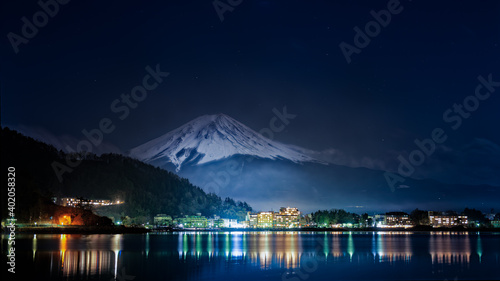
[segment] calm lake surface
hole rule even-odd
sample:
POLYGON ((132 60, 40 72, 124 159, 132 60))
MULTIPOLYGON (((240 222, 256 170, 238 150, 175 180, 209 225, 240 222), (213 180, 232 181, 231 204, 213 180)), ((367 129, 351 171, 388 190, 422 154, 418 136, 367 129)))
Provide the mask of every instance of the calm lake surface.
MULTIPOLYGON (((432 232, 233 232, 180 232, 178 233, 99 235, 18 235, 16 239, 16 275, 30 274, 37 280, 274 280, 452 280, 500 279, 500 233, 432 232)), ((7 246, 6 236, 2 235, 2 255, 5 262, 7 246)))

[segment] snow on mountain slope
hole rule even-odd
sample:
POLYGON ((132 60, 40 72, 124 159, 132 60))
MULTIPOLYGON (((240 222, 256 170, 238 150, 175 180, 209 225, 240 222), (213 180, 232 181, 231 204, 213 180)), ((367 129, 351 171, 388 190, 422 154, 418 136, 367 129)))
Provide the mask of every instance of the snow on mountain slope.
POLYGON ((135 148, 130 151, 130 156, 145 162, 172 162, 179 171, 184 163, 201 164, 226 158, 236 155, 247 155, 270 159, 286 159, 295 162, 321 162, 303 153, 301 148, 287 145, 268 139, 232 118, 223 114, 207 115, 199 117, 172 131, 135 148))

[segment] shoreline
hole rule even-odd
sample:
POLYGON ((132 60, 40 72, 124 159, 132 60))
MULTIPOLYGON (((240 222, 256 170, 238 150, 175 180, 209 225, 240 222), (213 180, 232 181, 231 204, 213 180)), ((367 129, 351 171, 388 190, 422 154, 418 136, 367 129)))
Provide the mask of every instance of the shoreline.
MULTIPOLYGON (((493 232, 500 232, 500 228, 438 228, 426 227, 402 228, 303 228, 281 229, 270 229, 266 228, 258 229, 255 228, 251 229, 243 228, 239 229, 231 228, 209 229, 179 229, 175 228, 157 229, 148 229, 140 227, 110 226, 101 227, 97 226, 73 226, 69 227, 17 227, 15 232, 21 234, 133 234, 156 233, 191 232, 274 232, 278 233, 283 232, 398 232, 402 233, 407 232, 421 233, 432 232, 480 232, 484 233, 493 232)), ((2 228, 2 234, 8 234, 9 230, 6 228, 2 228)))
MULTIPOLYGON (((145 228, 139 227, 112 226, 77 226, 55 227, 33 227, 16 227, 15 232, 17 234, 117 234, 140 233, 146 233, 152 231, 145 228)), ((6 228, 2 228, 2 234, 8 234, 10 230, 6 228)))
POLYGON ((361 228, 302 228, 280 229, 273 229, 263 228, 259 229, 255 228, 251 229, 244 228, 238 229, 233 228, 209 229, 182 229, 160 230, 154 230, 151 232, 418 232, 422 233, 429 232, 500 232, 500 228, 434 228, 429 228, 361 228))

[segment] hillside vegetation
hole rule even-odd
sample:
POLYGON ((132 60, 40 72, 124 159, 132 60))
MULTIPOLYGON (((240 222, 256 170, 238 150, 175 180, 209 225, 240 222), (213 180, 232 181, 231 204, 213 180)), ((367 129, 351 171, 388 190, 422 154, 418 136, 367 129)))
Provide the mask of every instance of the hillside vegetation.
MULTIPOLYGON (((16 215, 18 220, 29 220, 33 214, 34 202, 37 197, 45 198, 58 197, 83 197, 89 199, 106 199, 123 201, 126 203, 109 207, 101 207, 94 209, 97 213, 118 218, 123 218, 128 216, 131 223, 138 223, 152 222, 152 217, 159 213, 176 216, 200 213, 205 216, 220 215, 221 217, 243 219, 246 212, 252 210, 248 203, 236 201, 230 198, 223 199, 214 194, 207 194, 200 188, 191 184, 187 179, 181 178, 175 174, 131 158, 116 154, 104 154, 100 156, 93 154, 68 154, 58 150, 52 146, 22 135, 8 128, 2 128, 1 132, 2 150, 2 172, 7 173, 7 167, 16 167, 16 215), (62 182, 59 181, 53 168, 55 161, 65 166, 67 157, 72 161, 82 161, 69 172, 64 173, 62 182)), ((2 217, 7 217, 6 208, 2 208, 2 217)))

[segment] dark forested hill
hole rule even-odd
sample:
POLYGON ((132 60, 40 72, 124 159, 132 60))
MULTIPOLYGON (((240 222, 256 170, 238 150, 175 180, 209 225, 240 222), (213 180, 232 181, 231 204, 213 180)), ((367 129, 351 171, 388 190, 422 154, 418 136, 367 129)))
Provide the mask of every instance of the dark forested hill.
MULTIPOLYGON (((243 218, 245 213, 252 209, 244 202, 237 202, 230 198, 223 200, 215 194, 207 194, 200 188, 191 184, 187 179, 181 178, 175 174, 152 166, 131 158, 115 154, 106 154, 99 156, 92 154, 81 155, 73 154, 69 155, 51 146, 20 134, 7 128, 1 128, 1 172, 6 175, 8 167, 16 167, 16 187, 17 213, 18 219, 26 219, 33 197, 82 197, 90 199, 107 199, 125 201, 124 204, 108 207, 95 208, 96 212, 117 218, 127 216, 131 218, 131 222, 139 223, 150 221, 155 214, 162 213, 172 215, 186 215, 201 213, 206 216, 218 215, 229 218, 243 218), (56 162, 72 169, 62 175, 62 183, 57 177, 53 167, 56 162), (75 168, 67 165, 66 158, 79 163, 75 168)), ((2 208, 2 217, 6 216, 5 208, 2 208)))

